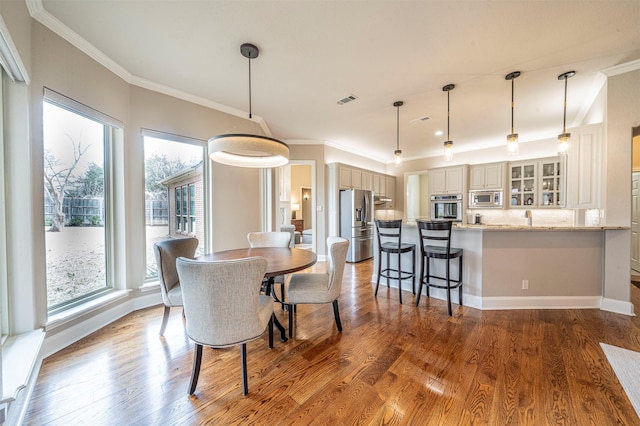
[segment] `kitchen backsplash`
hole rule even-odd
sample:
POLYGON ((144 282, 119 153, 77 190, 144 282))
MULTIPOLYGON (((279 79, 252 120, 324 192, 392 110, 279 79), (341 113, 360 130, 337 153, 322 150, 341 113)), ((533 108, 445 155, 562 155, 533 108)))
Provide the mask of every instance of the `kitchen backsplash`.
MULTIPOLYGON (((525 216, 525 209, 469 209, 465 218, 467 223, 474 223, 474 217, 476 213, 481 214, 481 223, 489 225, 527 225, 527 219, 525 216)), ((575 217, 575 211, 570 209, 529 209, 531 212, 533 226, 572 226, 577 225, 575 217)))

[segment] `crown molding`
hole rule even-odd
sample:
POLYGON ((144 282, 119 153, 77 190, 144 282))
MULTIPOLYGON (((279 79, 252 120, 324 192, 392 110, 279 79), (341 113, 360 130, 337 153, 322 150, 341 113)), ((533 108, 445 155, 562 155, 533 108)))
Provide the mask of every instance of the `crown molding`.
POLYGON ((601 71, 606 77, 611 77, 626 73, 633 71, 640 70, 640 59, 621 64, 611 67, 605 69, 601 71))
POLYGON ((247 118, 249 113, 195 95, 136 76, 98 49, 51 14, 44 7, 41 0, 25 0, 28 9, 31 17, 74 46, 129 84, 173 97, 254 122, 258 124, 266 136, 273 137, 268 126, 262 117, 254 115, 251 119, 247 118))

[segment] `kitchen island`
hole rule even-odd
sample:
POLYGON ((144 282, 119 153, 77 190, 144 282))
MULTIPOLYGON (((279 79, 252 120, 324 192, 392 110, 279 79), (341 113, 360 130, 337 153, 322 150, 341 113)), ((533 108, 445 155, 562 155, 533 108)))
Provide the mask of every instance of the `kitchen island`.
MULTIPOLYGON (((612 244, 629 244, 630 227, 610 226, 530 226, 508 225, 467 225, 457 224, 452 231, 452 246, 464 248, 463 305, 481 309, 596 308, 632 315, 633 307, 620 289, 629 291, 629 267, 624 267, 630 260, 607 259, 605 247, 612 244)), ((415 223, 403 224, 402 237, 403 242, 416 244, 416 265, 420 265, 419 234, 415 223)), ((446 299, 445 290, 431 288, 431 297, 446 299)), ((437 274, 444 274, 444 262, 438 261, 434 270, 437 274)), ((408 255, 403 255, 403 269, 410 269, 410 259, 408 255)), ((378 259, 375 255, 372 282, 376 281, 378 259)), ((411 288, 408 280, 402 284, 405 291, 411 288)), ((457 300, 457 290, 452 290, 452 301, 457 300)), ((396 286, 398 282, 392 281, 391 285, 396 286)), ((382 278, 381 286, 387 282, 382 278)))

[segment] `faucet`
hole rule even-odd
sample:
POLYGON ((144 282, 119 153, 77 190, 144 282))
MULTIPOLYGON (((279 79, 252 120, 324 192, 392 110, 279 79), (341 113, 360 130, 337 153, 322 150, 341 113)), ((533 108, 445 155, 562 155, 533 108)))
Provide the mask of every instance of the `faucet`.
POLYGON ((525 218, 527 218, 527 226, 532 226, 532 211, 530 210, 526 210, 525 213, 525 218))

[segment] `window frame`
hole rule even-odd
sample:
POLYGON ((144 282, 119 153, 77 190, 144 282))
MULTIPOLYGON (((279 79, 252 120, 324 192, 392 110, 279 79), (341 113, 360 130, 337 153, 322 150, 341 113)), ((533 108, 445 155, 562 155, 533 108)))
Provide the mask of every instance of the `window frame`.
POLYGON ((47 301, 47 313, 49 318, 58 316, 102 297, 119 290, 121 286, 118 281, 118 275, 115 270, 115 240, 117 232, 114 226, 115 209, 117 193, 114 189, 116 172, 114 159, 117 144, 122 138, 124 130, 123 123, 101 112, 48 88, 44 87, 42 103, 46 102, 99 123, 103 126, 104 172, 104 204, 105 216, 104 220, 105 272, 105 287, 95 290, 61 303, 49 306, 47 301))
MULTIPOLYGON (((147 128, 141 128, 140 141, 144 152, 145 137, 160 139, 173 142, 183 143, 196 146, 203 149, 202 179, 203 225, 202 235, 204 235, 204 241, 200 241, 199 249, 205 253, 210 251, 212 237, 212 233, 210 223, 212 210, 211 201, 212 176, 209 159, 207 153, 208 142, 206 140, 164 132, 147 128)), ((141 290, 153 288, 159 284, 158 276, 148 276, 143 271, 141 290)), ((147 249, 146 220, 146 214, 141 215, 141 228, 145 230, 143 237, 144 243, 141 249, 145 265, 147 261, 146 254, 147 249)), ((182 216, 178 216, 177 211, 173 216, 169 215, 169 222, 173 221, 176 222, 176 233, 182 233, 182 216), (180 218, 180 229, 177 222, 180 218)), ((181 192, 182 186, 178 186, 174 188, 174 196, 181 192)), ((142 156, 142 170, 145 171, 145 153, 142 156)), ((143 195, 146 181, 143 176, 142 184, 143 188, 143 195)), ((177 209, 177 195, 175 196, 176 207, 177 209)), ((146 267, 142 269, 146 271, 146 267)))

